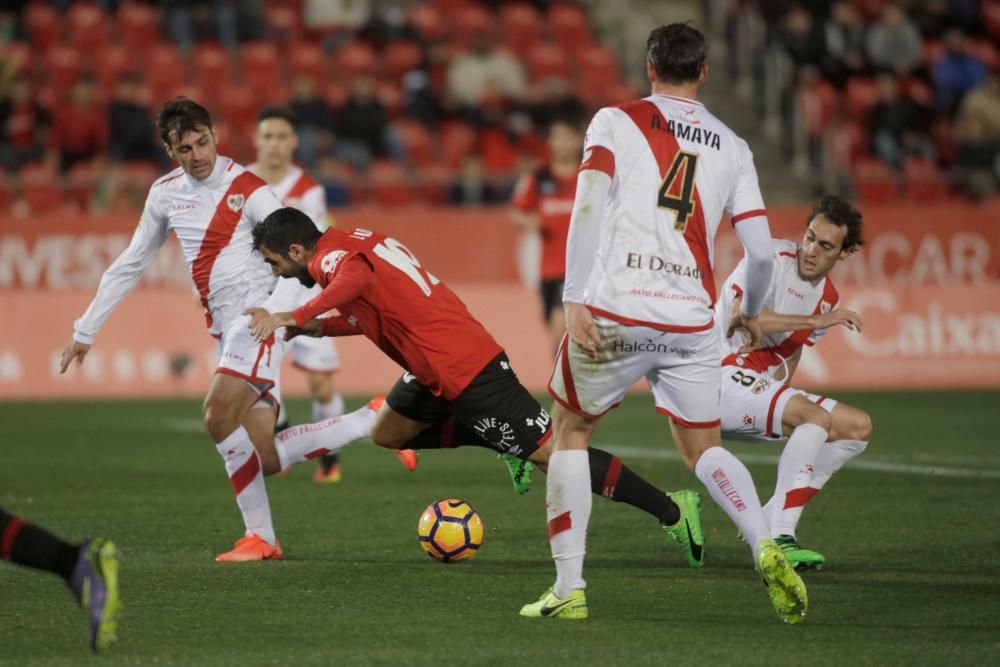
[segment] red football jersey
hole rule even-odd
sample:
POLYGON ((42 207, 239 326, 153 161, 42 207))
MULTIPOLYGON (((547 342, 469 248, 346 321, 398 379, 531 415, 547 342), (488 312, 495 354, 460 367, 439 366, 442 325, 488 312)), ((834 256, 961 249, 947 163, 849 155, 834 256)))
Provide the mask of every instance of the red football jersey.
POLYGON ((309 274, 325 289, 334 279, 340 267, 356 256, 362 256, 373 269, 373 277, 360 296, 337 307, 344 323, 357 328, 384 352, 434 393, 450 400, 458 396, 487 364, 503 350, 454 293, 425 269, 408 249, 396 240, 364 229, 345 231, 329 228, 318 241, 315 252, 308 265, 309 274))
POLYGON ((569 178, 561 178, 555 175, 549 167, 542 167, 531 173, 524 175, 518 185, 512 203, 514 207, 526 213, 535 213, 539 215, 542 244, 540 275, 543 280, 556 280, 564 278, 565 268, 566 247, 575 193, 577 179, 575 174, 569 178))

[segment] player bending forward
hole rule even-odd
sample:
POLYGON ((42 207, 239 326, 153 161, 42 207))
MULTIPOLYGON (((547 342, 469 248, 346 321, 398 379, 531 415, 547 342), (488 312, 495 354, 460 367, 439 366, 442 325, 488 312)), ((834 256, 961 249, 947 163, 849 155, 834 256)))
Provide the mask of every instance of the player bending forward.
POLYGON ((797 569, 821 568, 825 563, 824 555, 801 547, 796 540, 796 527, 805 505, 847 461, 865 450, 872 431, 870 416, 858 408, 789 387, 804 345, 814 345, 830 326, 840 325, 861 332, 860 316, 849 310, 837 309, 840 297, 828 275, 838 261, 847 258, 863 244, 862 216, 852 205, 834 196, 825 196, 811 212, 801 246, 786 240, 774 240, 774 272, 759 320, 764 346, 748 354, 738 353, 746 338, 732 329, 740 325, 739 307, 746 283, 746 261, 741 262, 723 284, 723 292, 719 299, 717 329, 723 344, 721 375, 722 431, 729 438, 773 441, 788 439, 779 462, 774 494, 764 508, 772 536, 797 569))
POLYGON ((189 99, 179 98, 165 104, 156 121, 168 155, 181 166, 152 185, 132 242, 104 273, 95 298, 83 316, 74 323, 73 340, 62 353, 61 372, 65 372, 74 359, 82 363, 104 321, 140 281, 141 275, 172 230, 177 236, 205 310, 209 331, 219 342, 221 357, 203 406, 204 424, 224 461, 245 525, 245 534, 231 551, 218 555, 218 562, 280 559, 283 552, 274 532, 264 478, 290 465, 333 452, 352 441, 368 435, 378 407, 374 404, 339 418, 289 429, 276 440, 274 430, 280 392, 279 373, 285 341, 272 337, 260 342, 251 337, 244 310, 250 306, 291 304, 297 285, 291 281, 275 281, 267 264, 251 253, 251 228, 281 206, 263 180, 230 159, 217 154, 215 134, 207 110, 189 99))
MULTIPOLYGON (((389 393, 378 414, 371 436, 378 445, 394 449, 444 448, 477 445, 544 465, 549 457, 550 416, 517 379, 505 352, 448 287, 421 266, 416 257, 397 240, 360 228, 348 232, 332 229, 321 234, 302 212, 287 207, 272 214, 253 230, 254 244, 277 276, 298 278, 305 285, 319 284, 324 291, 292 312, 270 313, 263 309, 251 309, 254 336, 265 341, 280 327, 300 328, 310 335, 342 336, 363 334, 406 371, 389 393), (339 316, 313 319, 336 308, 339 316)), ((701 567, 703 553, 698 495, 690 490, 666 494, 644 480, 609 453, 594 448, 586 464, 591 491, 634 506, 654 516, 684 549, 691 567, 701 567)))
POLYGON ((659 412, 667 418, 680 455, 746 537, 778 617, 792 624, 805 618, 807 603, 806 587, 771 536, 750 474, 744 465, 721 445, 719 395, 719 347, 713 320, 715 292, 712 270, 713 240, 724 211, 728 211, 748 257, 742 325, 751 332, 748 349, 759 343, 758 319, 772 271, 769 229, 749 146, 694 99, 707 74, 703 34, 684 24, 673 24, 652 30, 647 46, 647 75, 653 88, 650 97, 599 110, 591 122, 586 140, 569 235, 564 303, 568 327, 549 386, 558 404, 553 412, 554 446, 547 479, 547 504, 550 545, 557 572, 555 585, 521 610, 521 616, 579 619, 588 616, 582 573, 591 503, 588 487, 587 447, 600 417, 620 403, 629 387, 644 376, 649 383, 659 412))

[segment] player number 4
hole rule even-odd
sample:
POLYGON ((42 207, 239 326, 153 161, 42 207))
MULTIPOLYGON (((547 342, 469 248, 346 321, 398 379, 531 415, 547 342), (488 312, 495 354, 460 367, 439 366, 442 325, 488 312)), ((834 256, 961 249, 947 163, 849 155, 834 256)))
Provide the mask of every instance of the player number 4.
POLYGON ((684 233, 690 216, 694 213, 696 206, 694 198, 694 181, 698 157, 696 153, 678 152, 667 171, 658 193, 657 203, 659 207, 673 210, 675 214, 674 230, 684 233), (677 192, 676 183, 680 179, 679 194, 671 194, 671 190, 677 192))
POLYGON ((417 284, 425 296, 430 296, 432 287, 440 282, 436 277, 421 268, 420 264, 416 257, 401 243, 392 238, 386 238, 384 242, 374 246, 373 251, 380 258, 401 271, 417 284))

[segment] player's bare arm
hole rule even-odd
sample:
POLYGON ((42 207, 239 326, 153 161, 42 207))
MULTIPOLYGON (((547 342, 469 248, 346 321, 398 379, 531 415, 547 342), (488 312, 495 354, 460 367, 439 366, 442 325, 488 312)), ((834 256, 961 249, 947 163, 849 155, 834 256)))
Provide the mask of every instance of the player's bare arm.
MULTIPOLYGON (((837 309, 827 313, 803 315, 792 315, 777 313, 766 308, 761 310, 759 317, 759 323, 762 334, 779 333, 810 329, 824 329, 839 325, 860 333, 863 329, 862 320, 857 312, 847 309, 837 309)), ((740 313, 741 297, 735 297, 733 307, 732 318, 740 317, 746 319, 740 313)), ((729 333, 730 336, 733 329, 731 325, 729 333)))
POLYGON ((591 358, 595 358, 601 341, 592 313, 583 304, 563 302, 567 325, 567 332, 571 341, 577 345, 591 358))
POLYGON ((249 326, 254 337, 259 341, 264 341, 270 339, 278 328, 297 325, 292 312, 280 312, 272 314, 262 308, 248 308, 243 314, 252 316, 249 326))

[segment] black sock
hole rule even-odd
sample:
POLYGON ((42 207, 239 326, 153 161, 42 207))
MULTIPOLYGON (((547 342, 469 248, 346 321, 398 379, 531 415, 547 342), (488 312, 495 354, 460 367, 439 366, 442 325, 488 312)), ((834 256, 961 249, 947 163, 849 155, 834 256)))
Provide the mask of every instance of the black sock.
POLYGON ((41 528, 0 510, 0 558, 25 566, 48 571, 59 575, 68 581, 71 576, 78 557, 78 546, 67 543, 41 528))
POLYGON ((478 446, 493 450, 496 450, 472 428, 455 419, 449 419, 430 426, 406 443, 406 449, 441 449, 468 446, 478 446))
POLYGON ((335 465, 339 464, 339 452, 325 455, 321 456, 321 465, 324 471, 328 471, 335 465))
POLYGON ((617 457, 603 450, 590 447, 589 454, 592 488, 595 494, 636 507, 654 516, 663 525, 674 525, 680 519, 680 511, 676 504, 663 492, 632 471, 617 457))

